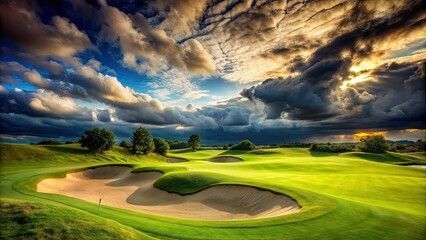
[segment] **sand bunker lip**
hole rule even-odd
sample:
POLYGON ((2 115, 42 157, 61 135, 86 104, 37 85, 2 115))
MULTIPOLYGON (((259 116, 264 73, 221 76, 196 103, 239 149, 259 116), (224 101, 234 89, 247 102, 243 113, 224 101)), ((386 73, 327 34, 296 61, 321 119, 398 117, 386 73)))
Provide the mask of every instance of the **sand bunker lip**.
POLYGON ((60 194, 96 203, 102 198, 102 204, 149 214, 178 218, 213 221, 222 220, 242 220, 272 217, 300 212, 301 207, 294 200, 287 196, 266 190, 262 190, 252 187, 236 185, 221 185, 210 187, 194 194, 183 196, 158 189, 152 184, 164 174, 157 172, 149 172, 131 173, 131 168, 120 166, 105 166, 80 172, 70 173, 64 178, 51 178, 40 181, 37 186, 37 192, 60 194))
POLYGON ((188 160, 183 158, 171 157, 166 157, 167 162, 170 163, 174 163, 187 162, 188 160))
POLYGON ((220 156, 212 158, 208 161, 212 162, 223 163, 240 162, 243 161, 243 160, 237 157, 229 156, 220 156))

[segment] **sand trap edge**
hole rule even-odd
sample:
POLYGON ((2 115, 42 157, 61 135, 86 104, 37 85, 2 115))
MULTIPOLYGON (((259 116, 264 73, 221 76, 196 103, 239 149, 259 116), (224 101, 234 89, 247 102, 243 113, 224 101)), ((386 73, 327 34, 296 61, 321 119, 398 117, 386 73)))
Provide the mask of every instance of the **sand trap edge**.
MULTIPOLYGON (((219 184, 214 184, 201 189, 198 191, 188 194, 171 193, 166 190, 157 187, 152 184, 157 189, 165 192, 173 194, 177 194, 181 196, 190 196, 202 192, 211 188, 218 187, 227 187, 225 186, 234 187, 241 187, 253 189, 267 193, 271 193, 285 197, 293 201, 296 206, 297 210, 295 211, 286 213, 286 212, 275 215, 270 216, 267 214, 263 216, 259 217, 249 218, 251 217, 240 219, 242 218, 234 219, 197 219, 181 217, 178 217, 170 215, 166 216, 143 212, 141 213, 155 216, 182 219, 189 220, 213 222, 222 221, 247 221, 259 219, 265 219, 269 218, 282 217, 287 215, 291 215, 302 211, 302 207, 297 200, 288 195, 278 191, 260 187, 251 185, 234 183, 217 183, 219 184)), ((133 173, 153 172, 157 172, 163 174, 163 171, 150 170, 138 172, 139 171, 133 172, 131 165, 117 164, 111 164, 107 165, 93 166, 66 172, 60 174, 63 176, 65 173, 65 177, 54 176, 46 178, 40 178, 39 181, 42 181, 47 179, 66 178, 68 174, 79 172, 84 172, 85 170, 89 170, 98 168, 111 166, 112 167, 116 166, 126 168, 130 168, 129 175, 133 173)), ((71 197, 88 202, 93 202, 85 199, 62 193, 52 193, 57 194, 64 196, 71 197)), ((111 207, 115 207, 121 209, 127 209, 132 211, 136 210, 109 205, 111 207)))

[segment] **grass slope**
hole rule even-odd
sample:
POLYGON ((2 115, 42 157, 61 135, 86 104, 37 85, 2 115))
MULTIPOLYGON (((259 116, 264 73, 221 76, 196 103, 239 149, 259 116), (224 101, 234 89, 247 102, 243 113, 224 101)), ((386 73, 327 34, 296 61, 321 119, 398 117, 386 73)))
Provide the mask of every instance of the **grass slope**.
POLYGON ((0 221, 1 229, 1 238, 8 239, 149 239, 150 237, 132 228, 122 225, 110 220, 70 208, 60 207, 38 203, 4 199, 0 202, 0 211, 1 217, 0 221))
MULTIPOLYGON (((44 146, 12 145, 0 144, 1 161, 0 186, 0 196, 22 200, 38 206, 42 202, 42 208, 52 210, 44 212, 46 217, 58 218, 60 211, 77 211, 93 217, 93 223, 104 220, 124 230, 118 235, 139 238, 149 236, 161 239, 367 239, 423 239, 426 235, 426 173, 424 169, 394 165, 398 164, 425 163, 424 153, 416 155, 387 153, 383 154, 349 153, 338 154, 320 153, 311 153, 306 149, 298 148, 259 150, 247 152, 239 151, 206 150, 194 152, 187 150, 172 150, 170 156, 186 158, 188 162, 167 164, 164 157, 153 154, 146 156, 136 156, 128 154, 124 149, 117 147, 103 155, 91 155, 76 145, 44 146), (126 164, 134 167, 134 171, 160 171, 166 174, 154 184, 158 187, 168 191, 183 194, 189 194, 217 184, 243 184, 268 189, 286 194, 297 200, 302 207, 302 211, 296 214, 266 219, 243 221, 195 221, 154 216, 103 206, 98 217, 92 214, 97 214, 97 205, 72 198, 58 195, 37 193, 34 189, 37 181, 48 176, 60 176, 67 172, 104 164, 126 164), (242 158, 244 162, 226 163, 216 163, 204 161, 213 157, 226 155, 242 158)), ((20 226, 11 226, 9 237, 22 231, 20 226)), ((107 224, 104 230, 93 230, 93 233, 114 230, 107 224)), ((32 230, 44 232, 44 228, 37 225, 32 230)), ((69 221, 76 219, 70 214, 69 221)), ((2 222, 0 228, 7 224, 2 222)), ((109 235, 112 240, 115 235, 109 235)))

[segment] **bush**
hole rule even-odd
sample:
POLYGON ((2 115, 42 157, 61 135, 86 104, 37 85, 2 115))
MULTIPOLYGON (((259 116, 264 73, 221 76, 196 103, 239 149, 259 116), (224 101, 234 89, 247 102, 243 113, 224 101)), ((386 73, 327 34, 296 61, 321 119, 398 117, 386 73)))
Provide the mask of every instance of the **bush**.
POLYGON ((155 148, 152 136, 149 131, 141 127, 140 127, 135 130, 131 139, 131 152, 135 154, 147 154, 153 151, 155 148))
POLYGON ((358 147, 361 151, 373 153, 382 153, 386 151, 388 146, 387 145, 386 141, 383 135, 371 135, 360 139, 360 143, 358 146, 358 147))
POLYGON ((72 140, 68 140, 64 143, 67 144, 74 144, 79 142, 70 141, 72 140))
POLYGON ((105 129, 93 128, 95 129, 85 131, 83 137, 82 135, 79 141, 82 147, 86 147, 92 152, 98 153, 102 153, 107 150, 111 149, 114 145, 115 142, 114 137, 114 133, 109 130, 105 129))
POLYGON ((294 143, 286 143, 279 145, 279 147, 284 148, 308 148, 312 146, 310 143, 302 143, 296 142, 294 143))
POLYGON ((119 146, 124 148, 129 149, 130 148, 130 144, 124 140, 120 142, 119 146))
POLYGON ((413 152, 422 152, 426 151, 426 142, 420 139, 415 142, 411 141, 401 140, 403 141, 394 141, 396 142, 391 141, 387 141, 388 145, 387 151, 398 152, 406 153, 413 152))
POLYGON ((418 139, 414 145, 415 149, 415 151, 422 152, 426 151, 426 141, 422 141, 420 138, 419 141, 418 139))
POLYGON ((164 156, 166 156, 170 148, 169 144, 162 138, 158 138, 158 137, 153 139, 155 147, 155 149, 154 151, 164 156))
POLYGON ((256 146, 250 141, 248 140, 244 140, 242 141, 238 144, 231 147, 231 150, 254 150, 256 146))
POLYGON ((191 135, 188 141, 188 147, 189 147, 194 151, 196 151, 201 145, 201 139, 199 135, 198 135, 195 134, 191 135))
POLYGON ((61 145, 61 143, 59 141, 55 140, 43 140, 38 143, 36 144, 39 145, 61 145))
POLYGON ((337 153, 354 151, 355 145, 356 144, 338 143, 332 143, 334 144, 329 143, 325 144, 320 144, 314 143, 310 146, 309 150, 312 151, 324 152, 337 153))

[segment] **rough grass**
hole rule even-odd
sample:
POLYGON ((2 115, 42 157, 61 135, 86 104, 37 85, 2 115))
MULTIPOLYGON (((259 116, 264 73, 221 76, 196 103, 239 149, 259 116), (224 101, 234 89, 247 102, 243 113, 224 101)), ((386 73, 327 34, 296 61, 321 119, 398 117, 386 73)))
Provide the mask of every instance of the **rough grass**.
MULTIPOLYGON (((0 195, 4 197, 23 200, 36 205, 42 203, 46 219, 54 219, 60 223, 61 212, 75 211, 93 217, 94 221, 113 221, 153 237, 163 239, 338 239, 424 239, 426 232, 426 170, 396 165, 397 164, 422 163, 422 154, 396 154, 392 153, 378 154, 354 153, 333 154, 310 152, 306 149, 297 148, 244 151, 203 150, 195 152, 184 150, 173 150, 169 155, 188 159, 188 162, 167 164, 164 157, 153 154, 146 156, 133 156, 124 149, 117 147, 103 155, 92 155, 75 145, 50 146, 0 145, 2 151, 25 152, 26 157, 15 158, 13 153, 1 154, 0 195), (268 189, 286 194, 298 201, 302 208, 300 213, 274 218, 244 221, 224 221, 204 222, 153 216, 110 207, 102 206, 99 217, 95 217, 98 205, 59 195, 36 193, 34 188, 38 180, 47 177, 60 176, 67 172, 106 164, 124 164, 133 166, 134 171, 160 171, 166 174, 156 182, 156 186, 166 190, 183 194, 188 194, 216 184, 243 184, 268 189), (219 155, 237 156, 245 161, 219 164, 204 161, 219 155)), ((9 232, 22 232, 21 227, 8 219, 9 232)), ((112 230, 111 225, 105 225, 107 229, 87 233, 102 239, 102 231, 112 230)), ((34 234, 43 234, 43 227, 35 224, 33 230, 34 234)), ((64 219, 77 219, 74 214, 64 215, 64 219)), ((26 216, 18 211, 18 216, 26 216)), ((88 224, 88 228, 96 227, 88 224)))
POLYGON ((150 237, 132 228, 125 226, 113 221, 77 210, 38 203, 13 200, 9 199, 1 199, 0 206, 0 233, 1 239, 77 239, 151 239, 150 237))

